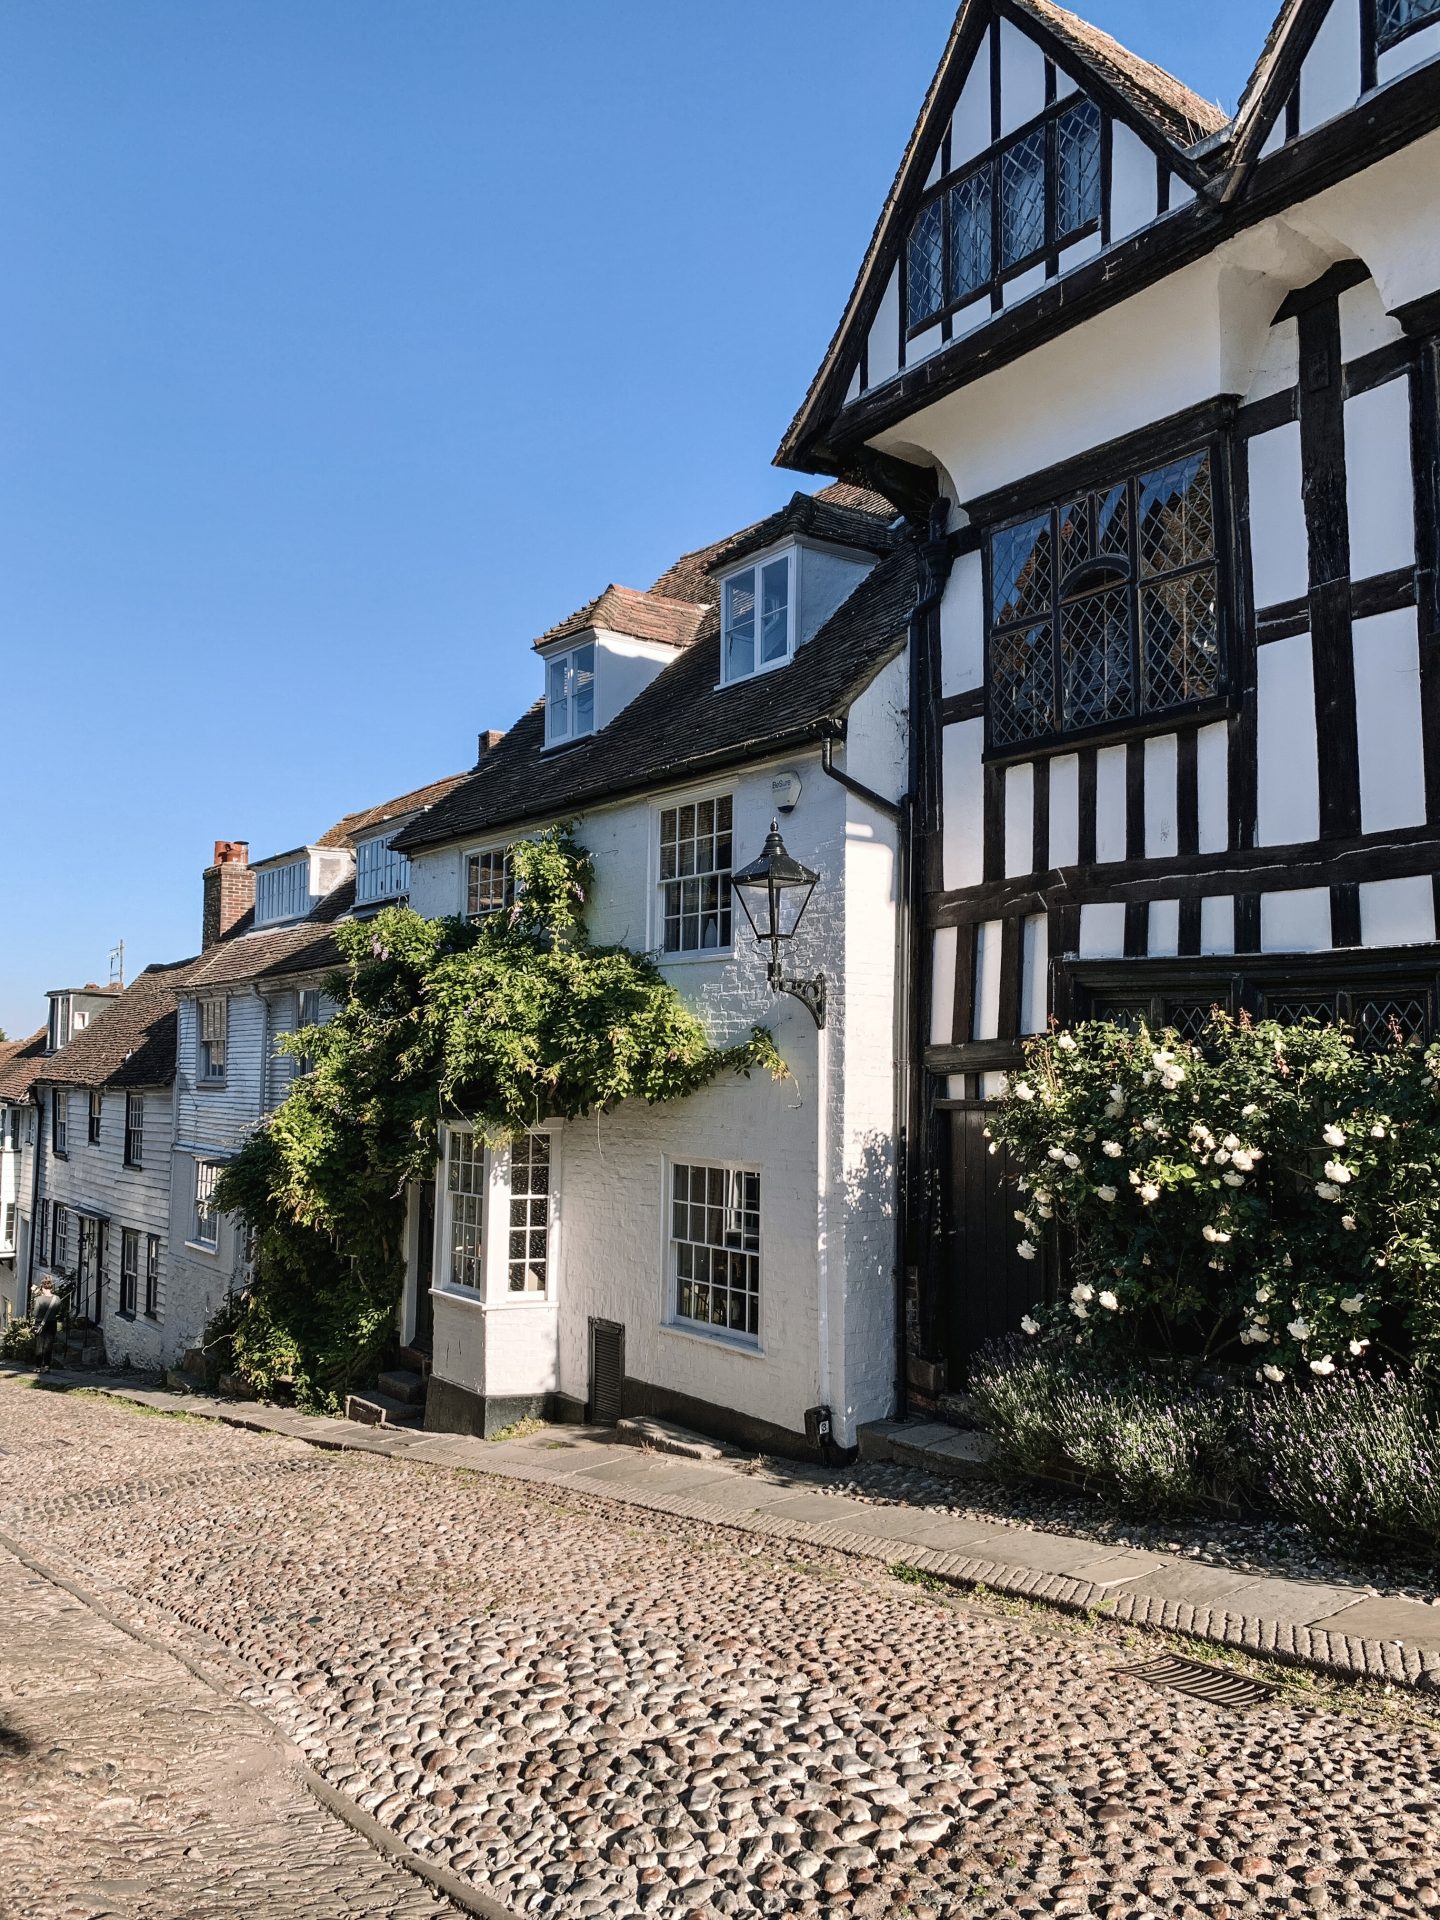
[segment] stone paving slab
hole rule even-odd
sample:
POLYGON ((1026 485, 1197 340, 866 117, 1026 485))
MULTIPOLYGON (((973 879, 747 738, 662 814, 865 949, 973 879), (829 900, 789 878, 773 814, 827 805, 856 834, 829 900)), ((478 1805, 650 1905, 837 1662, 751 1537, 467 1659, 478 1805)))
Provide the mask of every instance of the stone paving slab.
MULTIPOLYGON (((1077 1612, 1099 1607, 1130 1623, 1235 1646, 1348 1677, 1373 1677, 1440 1688, 1440 1611, 1412 1601, 1375 1601, 1361 1588, 1234 1574, 1202 1564, 1107 1549, 1093 1540, 1021 1527, 995 1527, 817 1492, 813 1468, 791 1475, 772 1462, 761 1475, 713 1462, 663 1461, 604 1437, 605 1430, 563 1427, 520 1441, 489 1442, 470 1436, 432 1434, 399 1443, 397 1457, 508 1477, 594 1488, 595 1494, 689 1517, 874 1558, 903 1560, 960 1586, 983 1586, 1077 1612)), ((84 1385, 152 1405, 289 1436, 332 1449, 390 1452, 394 1440, 376 1444, 377 1430, 284 1409, 134 1388, 121 1381, 82 1374, 54 1376, 56 1384, 84 1385)), ((936 1423, 936 1436, 954 1433, 936 1423)))

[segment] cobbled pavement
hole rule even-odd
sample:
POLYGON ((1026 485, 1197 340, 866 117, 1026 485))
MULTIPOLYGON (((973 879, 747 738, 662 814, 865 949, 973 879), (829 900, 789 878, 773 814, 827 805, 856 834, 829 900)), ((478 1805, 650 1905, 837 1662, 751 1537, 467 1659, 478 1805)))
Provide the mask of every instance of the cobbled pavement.
MULTIPOLYGON (((844 1558, 615 1505, 591 1494, 303 1445, 0 1383, 0 1531, 125 1595, 149 1626, 206 1638, 252 1700, 324 1777, 427 1857, 524 1913, 564 1916, 837 1914, 861 1920, 1047 1914, 1123 1917, 1426 1913, 1440 1907, 1440 1731, 1417 1702, 1286 1698, 1237 1712, 1154 1691, 1112 1671, 1148 1645, 1118 1628, 1001 1612, 912 1589, 844 1558)), ((176 1899, 174 1919, 207 1910, 176 1899)), ((0 1673, 13 1657, 0 1631, 0 1673)))

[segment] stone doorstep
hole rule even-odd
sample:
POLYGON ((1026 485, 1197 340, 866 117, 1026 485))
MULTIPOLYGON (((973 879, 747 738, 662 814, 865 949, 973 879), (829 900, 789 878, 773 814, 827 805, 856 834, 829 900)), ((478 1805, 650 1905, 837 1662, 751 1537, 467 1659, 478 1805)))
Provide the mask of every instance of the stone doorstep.
POLYGON ((972 1430, 961 1430, 940 1421, 883 1421, 860 1426, 857 1435, 859 1452, 862 1459, 888 1461, 919 1469, 940 1477, 958 1480, 977 1478, 988 1473, 994 1457, 994 1444, 988 1434, 972 1430))
MULTIPOLYGON (((396 1450, 398 1458, 423 1459, 552 1484, 563 1478, 615 1501, 631 1496, 660 1512, 680 1500, 688 1517, 780 1535, 877 1557, 859 1541, 895 1541, 897 1554, 962 1589, 980 1584, 1074 1612, 1098 1605, 1138 1624, 1229 1644, 1344 1677, 1382 1677, 1401 1684, 1440 1683, 1440 1608, 1398 1597, 1376 1598, 1362 1590, 1241 1574, 1075 1537, 960 1520, 910 1507, 869 1506, 838 1495, 815 1495, 813 1479, 788 1481, 781 1472, 747 1476, 732 1464, 688 1467, 679 1457, 646 1469, 638 1461, 597 1463, 598 1440, 571 1455, 532 1451, 545 1442, 480 1443, 452 1436, 407 1434, 382 1435, 373 1427, 293 1414, 293 1410, 185 1398, 178 1410, 335 1449, 396 1450), (598 1463, 619 1469, 599 1476, 598 1463)), ((99 1390, 147 1405, 164 1404, 175 1396, 110 1380, 99 1390)), ((574 1428, 553 1431, 568 1443, 574 1428)), ((928 1423, 953 1440, 955 1430, 928 1423)))
POLYGON ((613 1431, 614 1438, 622 1443, 696 1461, 711 1462, 739 1457, 734 1450, 673 1422, 647 1417, 620 1418, 613 1431))

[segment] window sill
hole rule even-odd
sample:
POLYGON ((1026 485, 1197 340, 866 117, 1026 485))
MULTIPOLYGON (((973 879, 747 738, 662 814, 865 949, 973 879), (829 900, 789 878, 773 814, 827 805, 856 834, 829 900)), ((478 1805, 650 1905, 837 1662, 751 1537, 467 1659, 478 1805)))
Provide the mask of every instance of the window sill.
POLYGON ((218 1245, 208 1245, 187 1239, 184 1244, 188 1250, 204 1254, 212 1259, 218 1257, 218 1245))
POLYGON ((204 1092, 225 1090, 226 1082, 224 1078, 197 1078, 194 1084, 196 1090, 204 1092))
POLYGON ((144 1313, 143 1317, 147 1320, 154 1324, 158 1324, 160 1319, 158 1312, 147 1308, 144 1313))
POLYGON ((129 1160, 125 1160, 122 1164, 122 1170, 127 1171, 143 1171, 144 1167, 142 1162, 129 1160))
POLYGON ((708 948, 670 952, 662 950, 657 953, 657 964, 664 966, 702 962, 729 961, 735 959, 736 951, 733 943, 724 947, 708 948))
POLYGON ((553 1293, 533 1294, 512 1297, 508 1295, 491 1299, 481 1292, 447 1286, 432 1286, 430 1290, 432 1297, 487 1312, 509 1312, 537 1308, 554 1308, 557 1303, 553 1293))
POLYGON ((1231 693, 1221 692, 1195 702, 1160 713, 1102 722, 1084 729, 1038 737, 1029 741, 998 747, 987 744, 982 758, 985 766, 1002 766, 1053 758, 1089 747, 1117 746, 1224 719, 1237 705, 1231 693))
POLYGON ((662 1334, 699 1343, 708 1348, 748 1359, 766 1359, 765 1350, 759 1342, 735 1336, 720 1330, 705 1330, 677 1320, 668 1320, 661 1323, 659 1330, 662 1334))

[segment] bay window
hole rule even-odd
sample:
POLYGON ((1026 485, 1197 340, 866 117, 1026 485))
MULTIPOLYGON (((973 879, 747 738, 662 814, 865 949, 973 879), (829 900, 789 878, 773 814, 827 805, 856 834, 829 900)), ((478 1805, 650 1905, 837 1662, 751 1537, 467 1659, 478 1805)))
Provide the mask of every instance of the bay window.
POLYGON ((467 1127, 446 1129, 442 1170, 443 1221, 437 1240, 437 1281, 440 1288, 494 1303, 545 1299, 549 1296, 554 1180, 554 1142, 548 1130, 522 1132, 504 1147, 492 1148, 467 1127))

